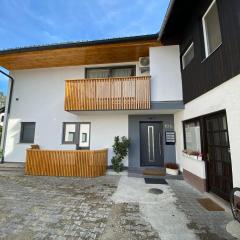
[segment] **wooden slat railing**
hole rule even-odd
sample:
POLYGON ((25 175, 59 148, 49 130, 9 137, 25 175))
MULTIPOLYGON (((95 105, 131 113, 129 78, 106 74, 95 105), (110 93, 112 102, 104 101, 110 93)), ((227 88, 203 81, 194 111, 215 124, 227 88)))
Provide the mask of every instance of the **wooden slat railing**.
POLYGON ((108 151, 107 149, 100 150, 86 151, 56 150, 37 150, 27 149, 27 157, 25 167, 25 174, 29 175, 56 176, 69 176, 76 177, 74 176, 83 177, 96 177, 104 175, 106 171, 107 167, 108 151))
POLYGON ((110 78, 87 79, 77 80, 67 80, 65 84, 65 111, 88 110, 129 110, 146 109, 150 109, 150 76, 141 76, 139 77, 132 77, 110 78))

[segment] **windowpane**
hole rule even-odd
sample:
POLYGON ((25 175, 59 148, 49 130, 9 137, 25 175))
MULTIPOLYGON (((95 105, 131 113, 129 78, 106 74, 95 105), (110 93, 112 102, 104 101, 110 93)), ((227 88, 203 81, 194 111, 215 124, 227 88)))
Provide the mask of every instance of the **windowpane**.
POLYGON ((194 44, 192 43, 188 49, 186 51, 182 57, 182 63, 183 69, 185 69, 187 65, 191 62, 194 57, 194 44))
POLYGON ((108 78, 110 74, 110 70, 108 69, 98 68, 100 69, 87 69, 87 76, 85 77, 90 78, 108 78))
POLYGON ((205 38, 206 52, 206 56, 210 55, 214 50, 219 47, 222 42, 221 32, 220 27, 219 17, 218 10, 216 2, 211 6, 211 7, 209 11, 206 14, 203 19, 204 28, 205 32, 205 38))
POLYGON ((92 68, 86 69, 86 78, 100 78, 117 77, 125 77, 134 76, 135 74, 135 66, 130 66, 128 67, 116 67, 92 68))
POLYGON ((35 127, 35 123, 31 122, 23 122, 22 124, 21 122, 21 126, 20 141, 22 143, 34 143, 35 127))
POLYGON ((79 136, 80 134, 79 141, 79 147, 82 148, 90 148, 90 124, 88 123, 80 123, 80 127, 79 136))
POLYGON ((132 76, 132 70, 134 69, 130 68, 115 68, 117 69, 112 69, 112 77, 125 77, 132 76))
POLYGON ((188 150, 201 152, 201 139, 200 130, 200 126, 199 122, 195 122, 197 123, 187 123, 184 125, 185 129, 186 148, 188 150))
POLYGON ((64 143, 73 143, 75 142, 76 130, 76 123, 65 123, 64 126, 64 143))

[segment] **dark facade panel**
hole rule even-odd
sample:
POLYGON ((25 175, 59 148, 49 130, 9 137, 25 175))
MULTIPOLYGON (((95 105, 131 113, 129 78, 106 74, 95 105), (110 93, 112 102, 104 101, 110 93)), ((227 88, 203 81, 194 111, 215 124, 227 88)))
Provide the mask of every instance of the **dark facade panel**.
POLYGON ((202 17, 212 2, 212 0, 205 0, 203 1, 198 1, 198 5, 192 9, 188 24, 186 24, 182 30, 182 34, 179 38, 181 56, 182 56, 191 43, 194 42, 194 49, 195 55, 193 61, 182 71, 184 103, 186 103, 198 97, 221 84, 239 74, 240 72, 240 0, 217 0, 222 38, 222 45, 207 58, 205 58, 204 41, 202 23, 202 17))

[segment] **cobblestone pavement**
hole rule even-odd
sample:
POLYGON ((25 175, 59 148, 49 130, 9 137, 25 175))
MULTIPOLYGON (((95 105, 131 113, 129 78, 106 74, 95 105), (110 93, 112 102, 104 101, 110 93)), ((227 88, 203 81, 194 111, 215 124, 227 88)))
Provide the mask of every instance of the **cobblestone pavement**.
POLYGON ((183 181, 168 180, 169 186, 157 185, 146 185, 142 179, 123 177, 119 183, 119 176, 107 176, 94 179, 39 177, 13 176, 0 176, 0 239, 13 240, 24 240, 47 239, 66 240, 70 239, 87 240, 145 240, 172 239, 185 240, 189 239, 214 240, 234 239, 225 230, 226 224, 232 220, 231 214, 224 212, 208 212, 199 205, 196 199, 204 196, 183 181), (150 191, 152 187, 163 190, 163 194, 156 195, 150 191))
POLYGON ((152 228, 151 224, 145 221, 140 214, 139 205, 138 203, 119 203, 114 205, 110 214, 106 228, 100 240, 159 240, 159 236, 157 232, 152 228))
POLYGON ((206 210, 197 202, 197 198, 206 197, 205 195, 200 193, 184 181, 178 181, 168 180, 168 182, 177 199, 176 202, 177 208, 183 212, 184 212, 190 223, 187 224, 188 228, 193 230, 198 238, 202 240, 227 240, 236 239, 231 236, 226 230, 226 226, 229 222, 233 220, 233 218, 231 214, 227 212, 211 212, 206 210))
POLYGON ((111 198, 117 187, 119 177, 113 176, 109 176, 93 179, 67 178, 41 177, 5 176, 0 178, 0 239, 15 240, 50 239, 64 240, 65 239, 81 239, 85 240, 100 239, 109 239, 113 240, 122 239, 149 239, 153 240, 158 239, 157 234, 152 228, 150 224, 144 221, 139 214, 138 204, 114 204, 111 198), (109 236, 114 236, 114 238, 109 238, 109 236), (115 229, 113 234, 112 228, 115 229))

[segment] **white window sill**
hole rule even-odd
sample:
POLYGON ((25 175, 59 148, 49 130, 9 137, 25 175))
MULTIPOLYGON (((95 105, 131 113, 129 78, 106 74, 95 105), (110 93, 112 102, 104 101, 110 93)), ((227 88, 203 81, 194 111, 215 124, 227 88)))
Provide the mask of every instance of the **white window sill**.
POLYGON ((184 157, 195 160, 202 161, 203 161, 202 157, 191 155, 184 153, 182 153, 184 157))

